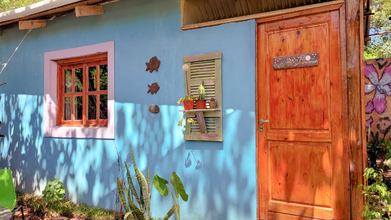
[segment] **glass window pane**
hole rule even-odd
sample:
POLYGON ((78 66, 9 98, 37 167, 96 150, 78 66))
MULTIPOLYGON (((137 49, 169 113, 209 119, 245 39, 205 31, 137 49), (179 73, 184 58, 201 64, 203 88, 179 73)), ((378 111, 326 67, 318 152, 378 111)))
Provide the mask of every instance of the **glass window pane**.
POLYGON ((64 100, 64 120, 67 120, 65 121, 71 120, 72 109, 71 106, 71 97, 65 97, 64 100))
POLYGON ((96 86, 97 81, 96 74, 96 66, 92 66, 94 67, 88 67, 88 81, 89 79, 88 85, 89 83, 88 89, 89 87, 88 91, 96 91, 97 85, 96 86))
POLYGON ((74 89, 75 87, 75 92, 82 92, 83 90, 83 68, 78 68, 76 69, 75 70, 75 82, 74 89))
POLYGON ((83 102, 82 96, 76 96, 74 100, 74 108, 75 116, 75 120, 82 120, 83 113, 82 115, 83 104, 82 102, 83 102))
POLYGON ((108 73, 107 64, 105 65, 100 65, 100 77, 99 75, 100 90, 107 90, 108 88, 108 73))
POLYGON ((89 96, 88 97, 88 120, 96 120, 96 95, 91 95, 89 96))
POLYGON ((64 70, 64 93, 71 93, 72 91, 72 70, 70 69, 66 70, 64 70))
POLYGON ((100 103, 99 101, 100 107, 100 119, 107 119, 107 111, 108 113, 107 101, 108 95, 106 94, 102 95, 100 95, 100 103))

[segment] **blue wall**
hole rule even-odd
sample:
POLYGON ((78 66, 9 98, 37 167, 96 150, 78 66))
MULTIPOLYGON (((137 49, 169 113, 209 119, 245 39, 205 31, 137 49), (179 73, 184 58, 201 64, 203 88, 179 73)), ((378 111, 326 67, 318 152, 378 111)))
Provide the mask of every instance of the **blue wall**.
MULTIPOLYGON (((0 89, 2 94, 0 118, 3 123, 0 133, 7 135, 0 145, 0 167, 9 167, 13 170, 17 189, 27 192, 41 192, 48 181, 58 176, 64 183, 68 196, 71 200, 112 209, 114 208, 117 175, 123 175, 123 165, 119 173, 117 162, 127 160, 132 146, 139 167, 145 174, 148 167, 152 176, 156 173, 168 179, 172 171, 176 171, 181 178, 189 195, 189 203, 181 202, 181 215, 183 219, 255 219, 257 210, 255 113, 255 56, 256 22, 250 21, 186 31, 180 29, 180 0, 136 0, 113 3, 105 6, 105 14, 101 16, 75 18, 74 13, 49 22, 46 28, 32 30, 0 77, 0 82, 7 82, 0 89), (95 44, 115 40, 115 107, 116 127, 115 140, 43 138, 44 52, 95 44), (181 69, 183 56, 222 51, 222 78, 224 143, 184 141, 181 129, 177 124, 181 117, 180 108, 175 102, 185 93, 185 76, 181 69), (151 73, 145 71, 145 62, 155 55, 162 61, 159 71, 151 73), (157 81, 161 88, 156 95, 147 94, 147 85, 157 81), (161 112, 155 115, 147 111, 151 104, 159 104, 161 112), (203 164, 196 168, 196 159, 203 164)), ((27 31, 19 31, 17 27, 4 30, 0 42, 0 62, 5 63, 27 31)), ((161 197, 153 187, 152 192, 152 216, 163 217, 172 204, 170 197, 161 197)))

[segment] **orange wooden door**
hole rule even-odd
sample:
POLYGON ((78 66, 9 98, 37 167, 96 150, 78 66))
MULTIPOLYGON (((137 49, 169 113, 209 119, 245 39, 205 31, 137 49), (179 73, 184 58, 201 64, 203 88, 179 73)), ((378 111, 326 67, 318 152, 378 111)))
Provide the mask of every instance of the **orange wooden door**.
POLYGON ((259 215, 260 219, 349 219, 348 164, 344 159, 344 149, 346 145, 346 132, 343 128, 343 88, 341 69, 339 12, 335 11, 303 17, 262 24, 258 24, 258 70, 257 83, 258 95, 257 99, 258 123, 258 169, 259 215), (273 70, 273 57, 319 52, 318 66, 273 70), (262 131, 260 120, 264 120, 262 131))

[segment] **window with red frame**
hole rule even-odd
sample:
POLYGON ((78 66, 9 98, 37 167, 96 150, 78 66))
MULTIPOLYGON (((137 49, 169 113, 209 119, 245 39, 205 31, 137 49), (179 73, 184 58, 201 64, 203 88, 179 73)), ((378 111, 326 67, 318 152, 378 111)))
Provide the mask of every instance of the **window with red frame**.
POLYGON ((58 69, 58 85, 57 89, 58 99, 58 104, 57 125, 82 126, 107 126, 108 106, 108 75, 107 54, 99 54, 90 56, 61 60, 57 61, 58 69))

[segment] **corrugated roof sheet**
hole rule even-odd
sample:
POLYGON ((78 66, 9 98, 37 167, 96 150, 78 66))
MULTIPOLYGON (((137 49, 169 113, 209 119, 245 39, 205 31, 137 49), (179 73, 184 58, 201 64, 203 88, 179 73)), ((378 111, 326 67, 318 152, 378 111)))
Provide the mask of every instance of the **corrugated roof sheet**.
POLYGON ((313 4, 327 2, 334 0, 185 0, 184 7, 184 25, 193 24, 217 20, 241 16, 254 14, 273 11, 297 7, 313 4))

